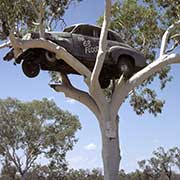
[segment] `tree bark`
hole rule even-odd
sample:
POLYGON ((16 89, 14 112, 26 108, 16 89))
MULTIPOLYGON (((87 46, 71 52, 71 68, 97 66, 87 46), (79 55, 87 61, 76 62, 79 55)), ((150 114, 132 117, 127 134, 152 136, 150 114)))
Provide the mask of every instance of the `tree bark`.
MULTIPOLYGON (((106 131, 107 133, 107 126, 101 124, 101 128, 102 144, 102 155, 104 171, 104 180, 119 180, 118 174, 119 172, 119 167, 121 158, 120 153, 118 129, 118 118, 115 123, 116 127, 116 136, 112 138, 107 136, 106 131)), ((113 123, 112 125, 113 127, 114 122, 108 119, 106 122, 111 123, 113 123)))

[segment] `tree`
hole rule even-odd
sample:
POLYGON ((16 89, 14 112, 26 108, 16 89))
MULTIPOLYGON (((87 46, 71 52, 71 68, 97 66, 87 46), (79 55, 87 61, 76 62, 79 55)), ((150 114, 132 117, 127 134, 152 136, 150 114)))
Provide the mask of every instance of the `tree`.
POLYGON ((72 2, 79 2, 83 0, 65 0, 61 1, 55 0, 47 0, 43 1, 31 0, 16 0, 18 1, 10 0, 1 0, 0 3, 0 23, 1 27, 0 32, 0 39, 3 40, 7 39, 8 35, 9 35, 10 31, 15 32, 16 32, 16 35, 22 37, 22 35, 28 31, 35 30, 39 29, 39 31, 43 31, 44 28, 51 30, 57 27, 57 22, 59 26, 61 21, 61 25, 65 25, 65 21, 62 18, 66 10, 72 2))
POLYGON ((89 89, 88 93, 73 86, 67 75, 62 73, 58 73, 59 78, 58 83, 51 84, 51 87, 58 92, 62 92, 67 96, 81 102, 89 108, 95 115, 99 123, 102 137, 102 155, 104 167, 104 180, 118 180, 118 173, 120 160, 119 135, 119 119, 118 112, 121 106, 128 96, 133 95, 130 102, 137 114, 143 114, 145 110, 147 110, 155 115, 161 112, 161 108, 163 107, 163 101, 156 99, 156 92, 148 88, 143 88, 154 80, 154 74, 159 74, 159 79, 162 80, 162 88, 170 78, 166 75, 169 70, 168 65, 180 62, 180 55, 175 51, 173 51, 179 42, 179 33, 178 28, 180 27, 179 14, 179 5, 178 1, 167 0, 165 1, 158 0, 158 1, 149 0, 137 1, 124 1, 125 6, 122 9, 118 2, 112 7, 118 8, 120 14, 126 12, 123 16, 122 22, 120 21, 114 21, 114 24, 125 24, 129 25, 129 29, 123 28, 122 35, 129 36, 128 41, 132 40, 136 45, 143 44, 142 49, 149 50, 144 52, 145 56, 149 59, 149 65, 140 71, 136 73, 129 79, 125 79, 123 73, 117 82, 112 81, 113 86, 108 90, 109 94, 108 98, 103 89, 101 89, 99 82, 99 77, 103 64, 106 53, 107 35, 107 30, 110 24, 111 18, 111 0, 106 0, 106 4, 100 40, 99 45, 99 49, 93 71, 91 71, 63 48, 42 38, 45 30, 44 24, 45 24, 44 18, 42 18, 46 11, 45 1, 41 0, 37 6, 41 12, 39 15, 41 21, 39 21, 39 30, 41 37, 39 40, 23 40, 17 37, 11 32, 9 36, 10 42, 4 44, 0 47, 5 47, 11 45, 15 50, 15 55, 23 51, 23 49, 34 48, 43 48, 56 54, 57 60, 62 59, 84 77, 85 82, 89 89), (159 58, 155 59, 156 50, 160 48, 160 53, 159 58), (130 30, 133 25, 134 30, 129 34, 125 32, 130 30), (143 19, 137 24, 135 20, 139 18, 143 19), (173 44, 172 49, 167 49, 167 45, 170 45, 173 44), (134 19, 134 14, 139 15, 140 16, 134 19), (152 31, 147 31, 149 27, 152 31), (142 91, 137 91, 138 89, 142 89, 142 91), (145 19, 141 18, 145 15, 145 19), (162 33, 163 34, 162 41, 161 39, 162 33), (159 18, 154 20, 155 19, 152 17, 159 18), (135 9, 140 6, 141 8, 135 9))
POLYGON ((180 170, 180 149, 176 147, 171 150, 173 150, 174 158, 174 162, 177 168, 180 170))
POLYGON ((40 101, 36 100, 29 102, 22 102, 16 99, 9 98, 4 100, 0 99, 0 156, 5 163, 7 168, 14 166, 16 171, 20 173, 22 180, 27 180, 27 174, 31 168, 35 168, 37 165, 37 161, 40 156, 45 158, 49 162, 48 165, 50 172, 56 171, 59 177, 67 168, 67 164, 65 158, 67 151, 71 150, 75 142, 77 141, 75 137, 75 133, 80 127, 77 117, 72 115, 68 112, 62 111, 52 100, 44 99, 40 101))
POLYGON ((139 162, 138 163, 141 169, 143 169, 143 172, 146 173, 148 169, 148 173, 149 177, 155 177, 155 179, 159 179, 162 175, 166 176, 170 180, 172 179, 173 171, 172 173, 172 168, 173 168, 175 164, 174 161, 175 161, 174 156, 175 149, 170 149, 167 151, 165 151, 163 147, 159 147, 156 151, 153 152, 153 157, 146 161, 147 160, 143 160, 139 162))

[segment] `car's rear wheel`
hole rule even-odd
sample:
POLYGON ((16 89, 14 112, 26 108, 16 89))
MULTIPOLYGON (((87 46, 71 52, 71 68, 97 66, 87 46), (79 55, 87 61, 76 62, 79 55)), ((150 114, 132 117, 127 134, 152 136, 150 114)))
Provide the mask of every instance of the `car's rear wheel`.
POLYGON ((22 69, 25 75, 30 78, 34 78, 35 77, 39 74, 40 70, 40 65, 30 60, 24 60, 22 63, 22 69))
POLYGON ((125 78, 130 78, 133 74, 133 70, 134 66, 133 63, 133 59, 129 58, 131 57, 125 56, 123 56, 119 58, 118 65, 118 69, 120 73, 120 74, 124 74, 125 78))

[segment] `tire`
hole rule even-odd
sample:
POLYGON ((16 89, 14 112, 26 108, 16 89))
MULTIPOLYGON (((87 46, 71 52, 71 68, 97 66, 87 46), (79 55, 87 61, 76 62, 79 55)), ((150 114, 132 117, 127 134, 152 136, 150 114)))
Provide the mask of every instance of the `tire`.
POLYGON ((34 61, 28 60, 24 60, 22 64, 22 68, 23 72, 27 77, 32 78, 36 77, 40 72, 40 65, 36 63, 32 62, 34 61))
POLYGON ((133 60, 126 56, 123 56, 119 58, 118 65, 118 70, 120 74, 123 74, 124 73, 125 78, 130 78, 133 74, 134 65, 133 64, 133 60))

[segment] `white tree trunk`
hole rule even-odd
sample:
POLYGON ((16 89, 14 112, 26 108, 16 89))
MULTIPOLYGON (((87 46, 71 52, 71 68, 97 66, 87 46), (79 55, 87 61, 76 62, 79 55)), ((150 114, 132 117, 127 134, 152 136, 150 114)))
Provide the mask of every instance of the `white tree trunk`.
MULTIPOLYGON (((120 152, 119 140, 118 125, 118 118, 117 121, 115 123, 116 127, 117 127, 115 132, 115 136, 112 138, 107 136, 106 131, 107 133, 107 126, 102 124, 100 124, 101 129, 102 143, 102 156, 103 162, 104 176, 104 180, 119 180, 118 173, 119 173, 120 159, 121 159, 120 152)), ((106 119, 102 122, 106 122, 105 121, 109 123, 114 122, 110 119, 106 119)), ((113 124, 112 125, 113 127, 113 124)))

